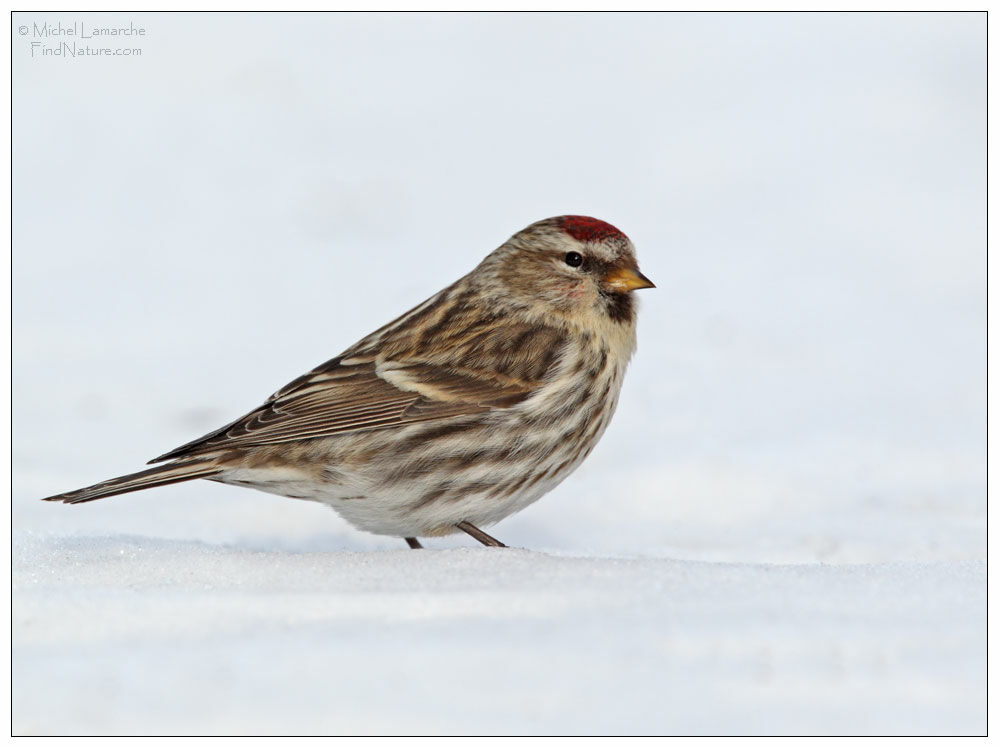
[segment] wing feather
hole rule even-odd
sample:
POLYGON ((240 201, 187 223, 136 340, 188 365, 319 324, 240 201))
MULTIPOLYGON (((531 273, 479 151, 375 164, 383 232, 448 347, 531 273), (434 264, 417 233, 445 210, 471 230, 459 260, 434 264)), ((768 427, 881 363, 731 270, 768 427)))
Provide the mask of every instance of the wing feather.
POLYGON ((532 395, 557 363, 566 343, 565 334, 553 328, 521 325, 496 325, 487 333, 458 337, 434 360, 422 355, 416 346, 408 350, 396 339, 391 360, 380 359, 374 352, 358 355, 361 344, 288 384, 259 407, 238 420, 150 461, 155 462, 231 448, 249 447, 318 438, 371 429, 381 429, 510 407, 532 395))

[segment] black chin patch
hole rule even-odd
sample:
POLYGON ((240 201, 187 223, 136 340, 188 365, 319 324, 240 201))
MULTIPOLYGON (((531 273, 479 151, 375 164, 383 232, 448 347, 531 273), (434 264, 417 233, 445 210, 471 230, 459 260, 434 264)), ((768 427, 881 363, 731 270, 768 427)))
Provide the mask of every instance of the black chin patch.
POLYGON ((613 320, 620 323, 632 322, 634 318, 634 300, 629 292, 613 292, 603 294, 608 315, 613 320))

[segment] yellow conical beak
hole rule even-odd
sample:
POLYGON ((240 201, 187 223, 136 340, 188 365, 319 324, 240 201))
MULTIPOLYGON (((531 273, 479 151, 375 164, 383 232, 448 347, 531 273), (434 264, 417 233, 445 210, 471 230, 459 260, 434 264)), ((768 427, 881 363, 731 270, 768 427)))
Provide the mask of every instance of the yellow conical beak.
POLYGON ((604 278, 605 283, 612 289, 618 291, 631 291, 644 288, 655 288, 655 284, 635 268, 631 267, 619 267, 611 270, 604 278))

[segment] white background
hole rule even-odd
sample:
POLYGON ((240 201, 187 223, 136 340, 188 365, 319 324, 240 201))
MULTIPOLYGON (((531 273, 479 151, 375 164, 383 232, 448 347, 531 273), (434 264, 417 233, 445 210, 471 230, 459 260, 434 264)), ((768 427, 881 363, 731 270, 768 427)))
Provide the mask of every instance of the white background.
POLYGON ((15 733, 985 733, 985 14, 214 15, 18 13, 13 18, 13 728, 15 733), (140 468, 148 459, 246 412, 280 386, 463 274, 511 234, 539 218, 566 213, 594 214, 627 232, 657 290, 642 291, 638 346, 614 423, 588 463, 542 501, 492 530, 519 551, 478 548, 468 537, 430 541, 419 555, 395 540, 357 533, 325 507, 208 483, 184 484, 70 508, 37 499, 140 468), (140 55, 76 58, 46 54, 60 43, 141 50, 140 55), (73 26, 91 37, 38 37, 43 22, 73 26), (93 29, 131 24, 146 34, 99 39, 93 29))

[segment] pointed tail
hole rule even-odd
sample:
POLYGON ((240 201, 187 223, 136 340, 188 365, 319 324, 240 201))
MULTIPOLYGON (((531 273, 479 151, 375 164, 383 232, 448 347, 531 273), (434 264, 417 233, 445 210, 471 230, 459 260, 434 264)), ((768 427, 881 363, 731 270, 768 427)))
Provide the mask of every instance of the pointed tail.
POLYGON ((80 503, 148 488, 212 476, 222 472, 222 468, 210 460, 196 460, 192 461, 178 462, 158 466, 139 472, 115 478, 73 491, 45 498, 44 501, 59 501, 71 504, 80 503))

